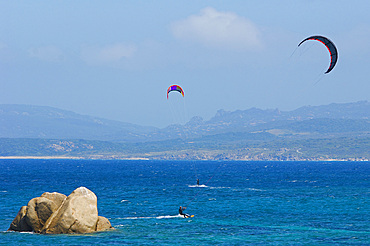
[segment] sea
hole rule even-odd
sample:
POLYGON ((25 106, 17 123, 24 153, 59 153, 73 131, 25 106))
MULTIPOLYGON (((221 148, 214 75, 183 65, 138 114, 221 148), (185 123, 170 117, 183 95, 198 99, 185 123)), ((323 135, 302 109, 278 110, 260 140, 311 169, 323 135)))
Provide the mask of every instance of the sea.
POLYGON ((59 160, 55 159, 35 160, 27 159, 19 160, 0 160, 0 245, 193 245, 370 245, 370 162, 314 162, 220 161, 167 161, 125 160, 59 160), (41 196, 45 192, 58 192, 68 195, 82 185, 97 194, 99 215, 109 219, 115 230, 79 235, 44 235, 32 233, 8 232, 9 226, 21 207, 27 204, 32 198, 41 196), (178 215, 179 206, 187 207, 185 212, 195 216, 192 218, 184 218, 178 215))

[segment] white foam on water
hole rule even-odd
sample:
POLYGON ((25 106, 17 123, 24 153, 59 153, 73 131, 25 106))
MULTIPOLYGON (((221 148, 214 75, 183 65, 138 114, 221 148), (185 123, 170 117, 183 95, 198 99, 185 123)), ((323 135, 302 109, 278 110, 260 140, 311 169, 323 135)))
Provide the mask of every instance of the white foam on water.
POLYGON ((119 218, 121 219, 126 220, 130 220, 145 219, 152 219, 155 217, 126 217, 124 218, 119 218))
POLYGON ((209 186, 203 185, 188 185, 188 187, 193 188, 204 188, 209 186))
POLYGON ((247 190, 254 191, 265 191, 265 190, 253 188, 247 188, 247 190))
POLYGON ((314 181, 310 180, 303 180, 305 181, 301 180, 291 180, 286 182, 293 183, 303 183, 301 182, 308 183, 315 183, 318 181, 312 180, 314 181))
POLYGON ((148 219, 166 219, 179 218, 183 218, 183 216, 179 214, 177 215, 168 215, 152 217, 133 217, 117 218, 120 219, 127 220, 131 220, 148 219))
POLYGON ((210 187, 210 189, 229 189, 232 187, 210 187))
POLYGON ((183 216, 179 214, 174 216, 170 215, 162 216, 154 217, 157 219, 164 219, 179 218, 183 218, 183 216))

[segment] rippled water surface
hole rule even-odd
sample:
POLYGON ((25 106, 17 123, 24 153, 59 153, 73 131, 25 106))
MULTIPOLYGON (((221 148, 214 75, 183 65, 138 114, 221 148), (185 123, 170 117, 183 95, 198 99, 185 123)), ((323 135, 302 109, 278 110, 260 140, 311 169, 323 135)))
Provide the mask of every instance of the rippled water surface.
POLYGON ((117 244, 122 245, 311 245, 370 245, 370 162, 226 162, 204 161, 123 161, 79 160, 0 160, 0 245, 50 245, 54 244, 65 245, 117 244), (6 232, 21 206, 26 205, 30 199, 40 196, 44 192, 59 192, 67 195, 80 186, 87 187, 97 195, 99 214, 109 219, 116 230, 86 235, 41 235, 30 233, 6 232), (186 212, 195 215, 193 219, 185 219, 177 215, 179 205, 188 207, 186 212), (201 185, 195 185, 198 177, 201 185))

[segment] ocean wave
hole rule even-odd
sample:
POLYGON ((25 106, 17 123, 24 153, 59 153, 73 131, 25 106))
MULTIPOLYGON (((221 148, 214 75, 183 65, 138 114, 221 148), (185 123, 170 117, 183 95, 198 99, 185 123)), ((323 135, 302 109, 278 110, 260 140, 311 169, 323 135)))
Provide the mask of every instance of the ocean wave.
POLYGON ((179 214, 177 215, 172 216, 170 215, 162 216, 154 217, 157 219, 166 219, 177 218, 181 218, 185 217, 179 214))
POLYGON ((124 220, 136 220, 145 219, 143 220, 148 219, 166 219, 179 218, 183 218, 183 216, 179 214, 177 215, 167 215, 151 217, 131 217, 119 218, 117 219, 124 220))
POLYGON ((229 189, 232 187, 210 187, 210 189, 229 189))
POLYGON ((293 183, 315 183, 318 181, 313 180, 315 181, 309 180, 289 180, 286 182, 293 183))
POLYGON ((7 231, 0 231, 1 234, 10 233, 14 233, 29 234, 35 234, 37 233, 30 231, 32 232, 28 231, 16 231, 11 230, 7 231))
POLYGON ((265 190, 254 188, 247 188, 247 190, 254 191, 265 191, 265 190))
POLYGON ((204 188, 209 186, 203 185, 188 185, 188 187, 193 188, 204 188))

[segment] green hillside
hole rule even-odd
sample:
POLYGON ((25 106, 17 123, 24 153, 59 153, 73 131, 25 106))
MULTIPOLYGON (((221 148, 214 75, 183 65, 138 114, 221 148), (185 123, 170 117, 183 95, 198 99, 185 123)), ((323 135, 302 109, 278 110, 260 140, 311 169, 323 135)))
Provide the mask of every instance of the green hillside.
POLYGON ((147 127, 95 118, 47 107, 3 105, 0 109, 0 156, 54 156, 89 158, 137 158, 160 159, 180 159, 195 160, 199 159, 258 160, 370 160, 370 103, 366 102, 344 104, 334 104, 311 107, 305 107, 292 111, 282 112, 278 110, 264 110, 252 108, 248 110, 229 112, 221 110, 210 120, 205 121, 200 117, 195 117, 185 125, 171 125, 162 129, 147 127))
POLYGON ((152 159, 185 159, 189 160, 200 159, 258 160, 325 160, 329 159, 346 160, 366 160, 370 159, 370 135, 362 137, 323 138, 321 139, 301 139, 291 140, 277 139, 269 141, 218 141, 214 141, 210 139, 205 139, 186 141, 179 139, 168 141, 129 144, 125 143, 116 143, 100 141, 78 140, 56 140, 34 139, 0 139, 0 156, 56 156, 90 158, 111 159, 145 158, 152 159))

